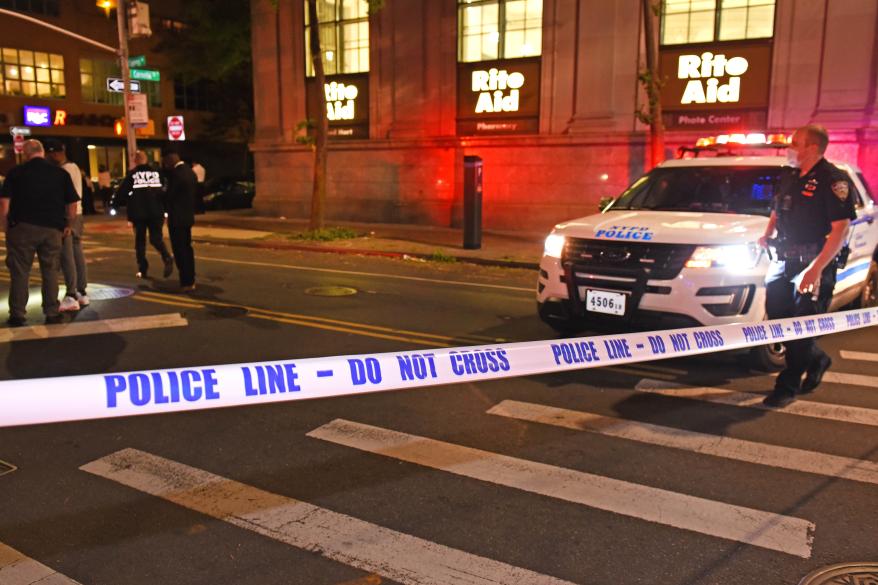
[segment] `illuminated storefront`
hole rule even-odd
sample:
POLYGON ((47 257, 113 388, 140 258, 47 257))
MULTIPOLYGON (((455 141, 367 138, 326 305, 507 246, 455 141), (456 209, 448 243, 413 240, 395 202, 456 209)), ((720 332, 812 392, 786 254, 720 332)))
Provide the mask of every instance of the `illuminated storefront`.
MULTIPOLYGON (((331 131, 328 177, 327 218, 342 220, 460 225, 464 155, 477 155, 484 160, 484 223, 487 228, 543 231, 561 219, 593 213, 601 197, 616 195, 644 171, 648 130, 635 113, 645 109, 645 95, 638 81, 644 65, 641 0, 425 0, 387 1, 379 12, 369 15, 366 0, 318 0, 327 84, 322 90, 331 131)), ((878 102, 875 61, 878 5, 874 0, 801 3, 794 0, 664 0, 658 33, 667 155, 709 133, 786 133, 810 121, 826 125, 832 137, 832 155, 859 164, 873 184, 878 184, 878 102)), ((256 136, 253 145, 260 196, 255 204, 266 212, 307 218, 310 204, 312 151, 301 143, 303 123, 321 110, 308 52, 308 27, 303 0, 255 0, 252 4, 256 100, 256 136)))

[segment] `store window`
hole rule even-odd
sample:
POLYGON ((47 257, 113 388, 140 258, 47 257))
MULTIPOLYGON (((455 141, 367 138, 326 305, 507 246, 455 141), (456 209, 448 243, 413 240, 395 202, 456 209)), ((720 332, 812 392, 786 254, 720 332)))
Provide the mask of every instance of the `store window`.
MULTIPOLYGON (((317 14, 319 23, 321 49, 323 53, 323 62, 326 75, 333 75, 365 72, 369 71, 369 23, 368 0, 317 0, 317 14)), ((307 3, 305 1, 305 36, 306 74, 310 77, 314 76, 314 71, 309 42, 311 27, 308 16, 307 3)))
MULTIPOLYGON (((122 105, 123 101, 123 93, 107 91, 107 78, 121 78, 121 71, 118 63, 112 60, 80 58, 80 81, 83 101, 103 104, 122 105)), ((141 93, 146 93, 148 97, 148 105, 154 107, 161 107, 160 82, 140 81, 141 93)))
POLYGON ((661 41, 663 45, 674 45, 681 44, 768 38, 773 36, 775 0, 663 0, 662 8, 661 41))
POLYGON ((0 0, 0 8, 9 9, 21 12, 50 16, 59 16, 59 6, 60 0, 0 0))
POLYGON ((541 52, 542 36, 542 0, 458 0, 459 62, 473 62, 539 56, 541 52))
POLYGON ((19 96, 47 98, 64 98, 66 94, 64 75, 64 62, 63 55, 4 47, 0 51, 0 94, 19 96))

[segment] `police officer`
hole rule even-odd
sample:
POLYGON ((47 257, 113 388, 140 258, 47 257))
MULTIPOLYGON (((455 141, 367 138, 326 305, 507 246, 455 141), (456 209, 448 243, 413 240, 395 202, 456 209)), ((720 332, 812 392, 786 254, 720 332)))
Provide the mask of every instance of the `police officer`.
MULTIPOLYGON (((827 131, 819 125, 807 125, 795 131, 788 152, 791 163, 798 170, 781 181, 774 199, 774 206, 764 235, 758 243, 767 248, 771 235, 777 230, 776 249, 777 255, 766 276, 766 314, 771 319, 807 316, 827 312, 836 281, 837 258, 844 245, 850 222, 856 217, 851 186, 845 174, 822 157, 830 140, 827 131)), ((786 367, 777 378, 774 390, 763 400, 766 406, 781 408, 794 401, 798 395, 814 392, 831 363, 830 357, 817 346, 813 337, 786 342, 786 367)))
POLYGON ((133 226, 135 234, 135 250, 138 269, 136 276, 140 278, 147 278, 149 265, 146 256, 146 235, 148 230, 150 244, 159 252, 164 264, 163 277, 168 278, 173 271, 174 261, 163 240, 164 208, 162 201, 164 193, 163 183, 160 172, 148 164, 148 160, 144 152, 138 150, 135 155, 136 166, 128 174, 119 187, 119 193, 127 199, 127 217, 133 226))

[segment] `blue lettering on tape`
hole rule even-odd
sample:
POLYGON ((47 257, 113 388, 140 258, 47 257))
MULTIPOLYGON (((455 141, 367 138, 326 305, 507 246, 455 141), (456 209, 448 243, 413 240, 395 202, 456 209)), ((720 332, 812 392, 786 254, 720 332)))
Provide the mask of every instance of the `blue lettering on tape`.
POLYGON ((467 350, 453 351, 449 352, 449 356, 452 372, 457 376, 492 373, 510 370, 510 364, 504 349, 490 349, 488 350, 467 350))
POLYGON ((252 396, 301 391, 301 389, 297 382, 299 376, 294 363, 286 363, 277 365, 266 365, 246 366, 242 367, 243 383, 246 396, 252 396))
POLYGON ((603 344, 606 350, 608 359, 612 360, 633 357, 630 350, 627 340, 622 338, 614 338, 612 339, 604 340, 603 344))
POLYGON ((589 363, 600 361, 594 342, 590 341, 583 341, 583 342, 550 344, 556 365, 560 365, 562 359, 566 364, 589 363))
POLYGON ((123 375, 118 374, 106 375, 104 377, 108 408, 117 408, 120 396, 127 396, 131 405, 140 407, 155 404, 177 403, 182 401, 193 402, 219 399, 220 395, 216 388, 216 369, 188 370, 178 371, 150 372, 136 372, 123 375))
POLYGON ((691 350, 691 346, 687 333, 675 333, 673 334, 668 334, 669 339, 670 338, 674 352, 679 352, 691 350))
POLYGON ((697 331, 693 332, 693 337, 696 343, 696 346, 700 349, 723 347, 725 343, 720 331, 716 330, 711 330, 709 331, 697 331))
POLYGON ((416 380, 423 380, 428 377, 437 378, 437 374, 434 354, 430 353, 424 353, 424 354, 396 355, 399 365, 401 378, 403 381, 416 380))
POLYGON ((374 384, 380 384, 382 380, 382 376, 380 364, 376 358, 367 358, 365 359, 347 359, 350 369, 352 384, 356 386, 363 385, 367 383, 374 384))
POLYGON ((660 355, 666 353, 666 346, 664 341, 661 336, 648 336, 649 341, 651 350, 654 355, 660 355))

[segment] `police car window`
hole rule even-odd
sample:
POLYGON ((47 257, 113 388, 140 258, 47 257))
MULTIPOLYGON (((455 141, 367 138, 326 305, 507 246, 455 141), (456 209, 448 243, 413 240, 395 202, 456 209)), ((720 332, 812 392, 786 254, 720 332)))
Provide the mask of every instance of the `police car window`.
POLYGON ((645 181, 639 181, 622 194, 612 209, 706 212, 761 215, 768 216, 771 210, 771 203, 782 172, 781 168, 765 167, 707 167, 683 167, 655 169, 648 174, 645 181))

